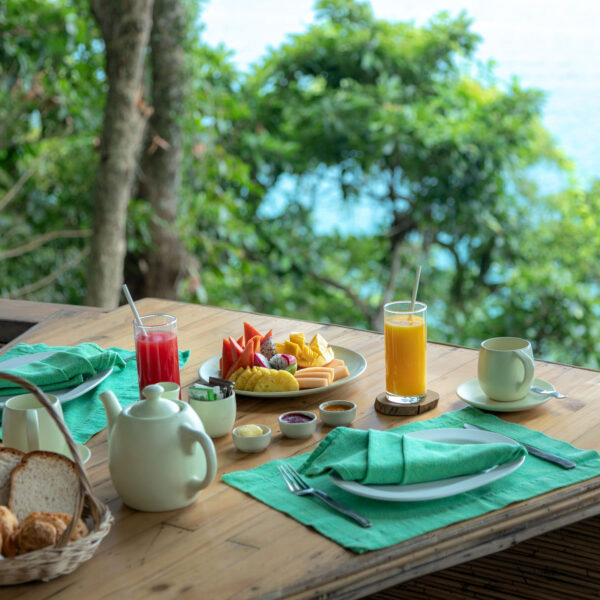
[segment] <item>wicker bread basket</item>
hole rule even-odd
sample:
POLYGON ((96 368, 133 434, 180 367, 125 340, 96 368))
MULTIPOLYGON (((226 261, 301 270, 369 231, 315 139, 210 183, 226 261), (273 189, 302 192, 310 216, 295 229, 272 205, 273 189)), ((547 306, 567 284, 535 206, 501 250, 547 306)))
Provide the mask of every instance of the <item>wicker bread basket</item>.
POLYGON ((0 560, 0 585, 10 585, 40 580, 47 581, 73 571, 81 564, 91 558, 101 541, 109 532, 113 519, 108 507, 94 496, 74 441, 68 429, 54 410, 50 402, 39 388, 23 378, 7 373, 0 372, 0 379, 15 383, 36 396, 49 412, 64 436, 74 459, 75 469, 79 479, 79 496, 71 523, 55 545, 19 555, 13 558, 4 558, 0 560), (80 517, 93 524, 88 535, 69 543, 69 538, 76 523, 80 517))

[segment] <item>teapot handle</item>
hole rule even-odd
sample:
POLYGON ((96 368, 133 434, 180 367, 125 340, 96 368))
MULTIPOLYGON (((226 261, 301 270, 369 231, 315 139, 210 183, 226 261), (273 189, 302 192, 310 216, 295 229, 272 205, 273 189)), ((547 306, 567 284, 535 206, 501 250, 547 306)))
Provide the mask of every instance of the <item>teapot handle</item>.
POLYGON ((203 480, 200 481, 196 480, 193 481, 193 488, 196 490, 200 490, 206 488, 215 478, 217 470, 217 459, 214 445, 210 437, 204 432, 185 425, 181 426, 189 435, 189 439, 192 441, 197 441, 203 449, 206 460, 206 474, 203 480))

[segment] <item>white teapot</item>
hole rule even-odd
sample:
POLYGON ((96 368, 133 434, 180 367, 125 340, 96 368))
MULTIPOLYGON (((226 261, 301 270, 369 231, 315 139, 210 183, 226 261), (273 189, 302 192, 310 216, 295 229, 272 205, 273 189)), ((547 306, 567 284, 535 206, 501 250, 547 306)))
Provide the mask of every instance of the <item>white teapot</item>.
POLYGON ((110 390, 99 395, 106 411, 108 424, 109 468, 112 480, 116 490, 125 504, 132 508, 143 511, 165 511, 184 507, 194 502, 202 490, 212 482, 216 474, 217 464, 215 449, 211 439, 206 433, 199 417, 189 405, 181 401, 162 398, 163 388, 158 385, 149 385, 142 390, 146 399, 122 409, 117 398, 110 390))

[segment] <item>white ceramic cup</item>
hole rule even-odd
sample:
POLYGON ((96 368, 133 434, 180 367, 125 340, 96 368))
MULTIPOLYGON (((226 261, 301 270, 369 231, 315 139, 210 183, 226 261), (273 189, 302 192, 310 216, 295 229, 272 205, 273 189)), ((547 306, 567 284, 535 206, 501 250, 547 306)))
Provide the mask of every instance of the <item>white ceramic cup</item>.
POLYGON ((513 402, 525 398, 529 392, 534 375, 534 360, 531 345, 527 340, 514 337, 498 337, 483 341, 480 348, 478 362, 478 379, 483 392, 491 399, 503 402, 513 402))
POLYGON ((236 414, 236 402, 235 393, 233 392, 229 396, 220 400, 207 401, 190 398, 190 405, 199 416, 204 426, 206 432, 210 437, 215 438, 227 435, 232 429, 235 422, 236 414))
MULTIPOLYGON (((37 450, 45 450, 65 454, 69 454, 66 441, 56 423, 48 411, 41 403, 34 394, 23 394, 9 398, 6 402, 3 410, 2 433, 4 445, 26 452, 37 450)), ((46 394, 58 416, 64 421, 62 409, 59 399, 55 396, 46 394)))
POLYGON ((163 393, 161 395, 162 398, 166 398, 170 400, 180 400, 180 386, 173 382, 160 382, 156 385, 160 385, 163 389, 163 393))

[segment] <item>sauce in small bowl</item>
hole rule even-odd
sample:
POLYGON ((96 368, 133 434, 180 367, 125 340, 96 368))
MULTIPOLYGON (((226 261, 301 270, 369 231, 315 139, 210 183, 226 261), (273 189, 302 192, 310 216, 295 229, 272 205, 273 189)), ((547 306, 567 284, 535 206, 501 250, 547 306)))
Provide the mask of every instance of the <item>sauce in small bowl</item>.
POLYGON ((298 439, 310 437, 316 431, 317 415, 309 411, 290 411, 279 416, 279 424, 282 434, 289 438, 298 439))
POLYGON ((356 404, 350 401, 342 400, 331 400, 322 403, 319 407, 320 416, 322 421, 327 425, 332 427, 349 425, 354 419, 356 415, 356 404))

